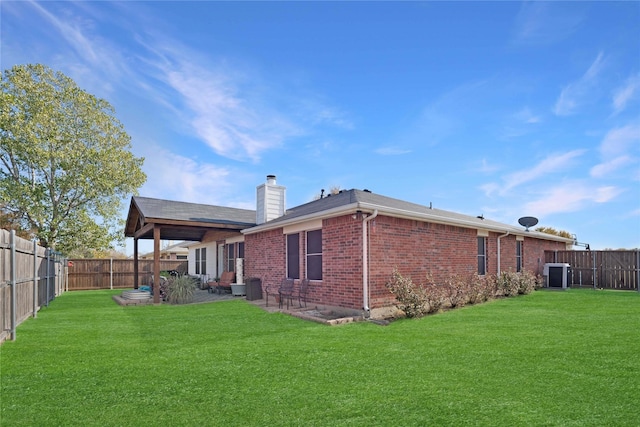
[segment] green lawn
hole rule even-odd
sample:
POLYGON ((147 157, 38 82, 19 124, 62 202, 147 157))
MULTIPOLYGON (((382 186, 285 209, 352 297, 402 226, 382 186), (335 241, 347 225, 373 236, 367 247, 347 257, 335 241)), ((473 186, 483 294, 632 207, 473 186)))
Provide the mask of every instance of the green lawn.
POLYGON ((75 425, 87 426, 204 425, 310 426, 541 425, 582 426, 640 425, 640 293, 569 289, 565 292, 541 291, 525 296, 468 307, 416 320, 402 320, 385 327, 364 322, 330 327, 275 313, 267 313, 241 300, 186 306, 119 307, 111 299, 112 291, 67 292, 17 329, 17 342, 5 342, 0 348, 0 426, 44 426, 75 425))

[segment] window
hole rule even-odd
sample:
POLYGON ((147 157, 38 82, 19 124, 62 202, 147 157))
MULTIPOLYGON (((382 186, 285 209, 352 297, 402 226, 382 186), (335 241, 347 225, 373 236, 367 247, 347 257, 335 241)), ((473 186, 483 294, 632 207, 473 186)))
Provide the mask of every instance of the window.
POLYGON ((477 237, 478 249, 477 253, 478 267, 478 275, 486 275, 486 237, 477 237))
POLYGON ((522 268, 522 241, 516 241, 516 272, 521 272, 522 268))
POLYGON ((286 250, 287 256, 287 277, 295 279, 299 279, 300 277, 299 241, 299 233, 294 233, 286 236, 287 240, 286 239, 287 246, 286 250))
POLYGON ((244 253, 244 242, 239 242, 238 245, 238 258, 245 258, 244 253))
POLYGON ((195 251, 195 275, 203 275, 207 274, 206 271, 206 248, 197 248, 195 251))
POLYGON ((235 245, 236 244, 232 243, 227 245, 227 257, 228 267, 227 271, 231 272, 235 271, 235 245))
POLYGON ((306 246, 306 256, 307 278, 311 280, 322 280, 322 230, 307 231, 306 246))

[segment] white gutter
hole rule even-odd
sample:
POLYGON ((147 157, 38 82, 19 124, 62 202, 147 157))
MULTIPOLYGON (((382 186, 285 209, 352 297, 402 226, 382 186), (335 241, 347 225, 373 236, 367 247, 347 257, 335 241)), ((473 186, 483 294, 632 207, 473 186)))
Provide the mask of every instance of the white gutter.
POLYGON ((365 317, 370 317, 369 297, 368 274, 368 222, 376 218, 379 210, 375 209, 372 215, 368 216, 363 219, 363 236, 362 240, 363 246, 363 260, 362 264, 363 268, 363 308, 365 312, 365 317))
POLYGON ((498 236, 497 241, 497 274, 500 275, 501 271, 501 247, 500 242, 501 238, 506 237, 511 233, 508 230, 505 234, 498 236))

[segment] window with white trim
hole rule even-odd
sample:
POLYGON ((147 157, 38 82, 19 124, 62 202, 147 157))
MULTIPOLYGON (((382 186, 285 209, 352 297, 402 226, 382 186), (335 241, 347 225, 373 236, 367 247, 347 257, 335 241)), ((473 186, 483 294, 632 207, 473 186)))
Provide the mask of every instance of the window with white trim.
POLYGON ((516 241, 516 272, 521 272, 522 268, 522 241, 516 241))
POLYGON ((206 271, 206 248, 196 248, 195 251, 195 275, 203 275, 207 274, 206 271))
POLYGON ((235 271, 235 244, 233 243, 229 243, 231 244, 227 244, 227 263, 228 261, 227 271, 231 272, 235 271))

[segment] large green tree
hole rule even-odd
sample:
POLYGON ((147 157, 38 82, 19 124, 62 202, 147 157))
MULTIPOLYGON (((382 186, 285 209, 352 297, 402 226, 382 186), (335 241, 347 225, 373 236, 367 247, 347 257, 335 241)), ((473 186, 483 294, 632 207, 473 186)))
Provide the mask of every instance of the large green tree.
POLYGON ((131 152, 130 137, 115 116, 115 111, 109 103, 84 91, 70 78, 43 65, 17 65, 2 73, 0 107, 0 196, 5 214, 17 218, 23 230, 31 230, 43 246, 50 247, 67 254, 88 250, 109 250, 122 234, 119 220, 123 199, 136 191, 147 179, 141 168, 144 159, 135 157, 131 152))

